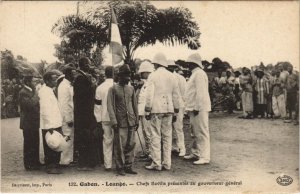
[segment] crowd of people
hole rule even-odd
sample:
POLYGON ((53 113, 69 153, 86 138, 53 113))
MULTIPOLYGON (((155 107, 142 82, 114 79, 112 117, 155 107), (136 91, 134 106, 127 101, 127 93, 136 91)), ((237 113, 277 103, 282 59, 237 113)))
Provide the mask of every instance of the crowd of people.
POLYGON ((19 92, 22 87, 21 83, 15 78, 11 79, 4 79, 1 84, 1 118, 10 118, 19 116, 18 102, 18 98, 19 92))
POLYGON ((73 64, 66 65, 62 72, 55 70, 50 70, 43 75, 44 84, 37 86, 38 80, 29 73, 24 72, 23 87, 19 93, 20 113, 20 127, 23 131, 24 141, 24 163, 25 169, 30 170, 40 169, 41 165, 39 158, 39 134, 41 130, 46 172, 50 174, 62 174, 62 167, 72 166, 76 165, 78 170, 88 171, 93 169, 99 164, 104 163, 105 170, 110 171, 113 167, 113 158, 115 163, 116 170, 119 175, 132 174, 138 174, 133 168, 135 154, 136 140, 135 136, 139 127, 142 129, 145 142, 145 149, 139 157, 150 163, 145 166, 146 170, 171 170, 171 155, 172 151, 187 160, 192 160, 195 165, 210 163, 210 144, 208 120, 208 115, 211 107, 208 78, 202 67, 200 54, 191 55, 187 60, 188 66, 192 74, 188 81, 178 73, 179 67, 172 60, 167 60, 165 54, 159 53, 151 60, 144 60, 138 70, 141 78, 138 83, 131 82, 131 69, 125 64, 116 69, 110 65, 105 68, 105 76, 102 76, 90 67, 91 61, 85 57, 78 61, 79 69, 73 64), (193 136, 193 141, 190 154, 186 156, 186 148, 184 143, 183 122, 184 114, 189 115, 193 136))
POLYGON ((175 153, 186 160, 192 160, 194 165, 210 164, 209 112, 219 105, 229 113, 238 110, 242 110, 243 114, 240 118, 248 119, 259 118, 282 118, 285 122, 298 124, 299 86, 297 73, 293 73, 293 65, 279 66, 269 71, 259 68, 253 71, 245 67, 240 72, 230 69, 218 71, 218 76, 209 81, 208 77, 203 68, 200 54, 194 54, 188 57, 186 63, 191 75, 183 78, 181 67, 161 53, 157 53, 152 60, 143 60, 138 69, 137 76, 132 76, 132 72, 127 63, 119 67, 105 66, 103 71, 91 67, 90 59, 83 57, 78 61, 78 65, 68 64, 60 71, 54 69, 47 72, 43 75, 43 81, 35 77, 29 72, 23 72, 22 87, 20 87, 18 101, 20 105, 20 127, 23 131, 24 143, 24 163, 25 169, 30 170, 40 169, 42 165, 39 159, 39 138, 41 133, 46 172, 50 174, 62 174, 62 167, 77 166, 78 170, 87 171, 92 170, 98 165, 103 163, 105 170, 112 171, 114 162, 116 170, 119 175, 132 174, 138 174, 133 168, 133 164, 136 157, 148 162, 145 169, 158 171, 171 169, 171 152, 175 153), (192 141, 189 153, 184 142, 183 121, 184 117, 189 119, 191 127, 192 141), (141 155, 135 157, 136 135, 140 127, 143 136, 137 136, 144 138, 141 155))
POLYGON ((214 78, 210 85, 211 90, 211 94, 215 100, 212 106, 220 104, 229 113, 233 113, 233 110, 242 110, 244 115, 239 118, 251 119, 258 118, 282 119, 287 123, 293 123, 298 126, 299 122, 298 116, 299 108, 299 80, 298 73, 293 71, 293 66, 290 64, 279 64, 279 65, 269 70, 259 67, 252 71, 246 67, 242 68, 242 72, 236 71, 234 73, 232 69, 226 69, 226 75, 222 77, 222 70, 218 72, 218 76, 214 78))

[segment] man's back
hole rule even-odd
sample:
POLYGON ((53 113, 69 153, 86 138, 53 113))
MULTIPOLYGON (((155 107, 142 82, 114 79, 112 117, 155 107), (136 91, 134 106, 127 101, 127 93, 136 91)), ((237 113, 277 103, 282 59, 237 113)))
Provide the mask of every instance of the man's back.
POLYGON ((174 112, 174 108, 178 109, 179 107, 179 90, 177 82, 173 74, 168 71, 164 68, 159 68, 149 76, 148 84, 148 88, 146 100, 146 108, 149 107, 151 108, 151 113, 172 113, 174 112))
POLYGON ((76 77, 73 88, 74 88, 74 127, 79 129, 88 128, 94 128, 96 125, 96 120, 94 114, 94 93, 92 85, 92 83, 89 79, 87 74, 86 76, 83 72, 81 74, 76 77))

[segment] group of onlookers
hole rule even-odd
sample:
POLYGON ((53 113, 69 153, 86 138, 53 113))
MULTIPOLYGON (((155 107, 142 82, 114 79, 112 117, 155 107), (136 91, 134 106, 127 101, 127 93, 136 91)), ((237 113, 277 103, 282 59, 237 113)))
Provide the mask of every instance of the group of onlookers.
POLYGON ((246 67, 242 68, 242 72, 236 71, 234 73, 232 69, 226 69, 226 76, 222 76, 222 70, 218 72, 218 76, 214 78, 210 85, 212 89, 211 90, 215 99, 219 99, 219 101, 213 101, 213 106, 219 102, 222 102, 223 108, 229 113, 233 113, 233 110, 243 110, 243 115, 241 118, 249 119, 258 118, 270 118, 275 119, 280 118, 284 119, 284 122, 289 123, 294 120, 295 125, 299 123, 298 115, 299 109, 299 76, 297 72, 293 71, 293 66, 289 64, 280 65, 280 63, 279 65, 269 70, 260 67, 252 71, 246 67))
POLYGON ((230 69, 225 70, 226 76, 222 77, 222 71, 218 71, 218 75, 210 84, 206 73, 204 72, 200 55, 196 54, 189 56, 186 62, 192 75, 187 79, 179 74, 180 68, 174 61, 168 60, 164 54, 158 52, 152 60, 143 60, 139 67, 138 72, 140 78, 138 82, 131 81, 132 72, 127 63, 118 67, 107 66, 102 71, 91 67, 91 61, 85 57, 78 61, 78 68, 73 64, 66 64, 62 71, 50 70, 43 75, 43 84, 29 72, 23 71, 23 87, 19 90, 20 118, 20 127, 23 131, 24 141, 24 165, 27 170, 32 170, 41 168, 39 153, 40 136, 44 152, 44 161, 47 173, 54 174, 60 174, 62 167, 77 165, 77 169, 86 171, 93 170, 97 165, 104 163, 105 170, 110 171, 113 167, 114 161, 118 175, 137 174, 133 169, 136 144, 136 132, 139 138, 144 137, 145 146, 141 145, 143 153, 140 158, 150 162, 145 168, 149 170, 171 170, 171 152, 177 152, 178 156, 188 160, 192 160, 195 165, 210 163, 210 144, 208 115, 216 101, 211 102, 211 97, 219 96, 222 105, 230 114, 236 109, 244 110, 242 118, 248 119, 268 117, 275 118, 281 118, 290 123, 293 118, 298 125, 298 75, 294 73, 291 65, 284 68, 279 67, 269 72, 259 68, 254 71, 244 67, 242 73, 234 72, 230 69), (183 122, 184 114, 190 120, 192 141, 188 156, 185 142, 185 135, 183 131, 183 122), (138 129, 142 130, 142 135, 138 134, 138 129), (215 92, 212 96, 211 87, 215 92))
POLYGON ((19 92, 22 87, 21 83, 18 83, 18 80, 15 78, 11 79, 6 79, 2 80, 1 87, 1 118, 10 118, 19 116, 18 103, 18 98, 19 92))
POLYGON ((111 171, 114 159, 118 175, 137 174, 132 168, 135 156, 136 134, 139 127, 142 131, 143 137, 145 141, 145 149, 140 157, 150 162, 145 168, 149 170, 171 170, 171 152, 175 151, 180 156, 187 160, 194 160, 194 164, 206 164, 210 162, 210 146, 208 120, 208 114, 211 109, 211 105, 208 90, 208 79, 206 74, 202 69, 201 58, 199 54, 191 55, 187 61, 192 74, 188 81, 182 76, 177 73, 179 67, 172 60, 167 60, 165 54, 159 53, 151 60, 144 60, 140 66, 138 72, 142 78, 137 87, 133 87, 130 82, 132 73, 129 66, 125 64, 117 68, 110 66, 105 67, 104 76, 90 67, 91 61, 87 58, 80 58, 78 70, 73 64, 68 64, 63 68, 63 73, 57 70, 50 70, 43 75, 44 84, 36 88, 37 80, 29 73, 23 75, 24 86, 21 90, 19 96, 21 115, 20 127, 23 131, 24 139, 24 165, 27 170, 39 169, 41 165, 39 158, 39 133, 41 133, 46 169, 47 173, 54 174, 62 173, 61 167, 77 165, 77 170, 92 170, 99 164, 103 162, 106 171, 111 171), (184 141, 183 124, 184 113, 189 116, 192 127, 193 141, 190 154, 186 156, 186 149, 184 141))

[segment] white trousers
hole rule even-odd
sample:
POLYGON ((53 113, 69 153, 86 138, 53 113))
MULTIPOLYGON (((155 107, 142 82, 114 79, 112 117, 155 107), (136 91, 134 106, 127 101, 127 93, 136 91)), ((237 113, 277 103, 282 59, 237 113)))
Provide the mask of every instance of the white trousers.
POLYGON ((66 149, 62 151, 60 160, 60 164, 65 165, 67 165, 73 162, 74 143, 74 128, 67 125, 67 123, 63 123, 62 128, 63 134, 70 137, 70 139, 71 140, 67 141, 67 147, 66 149))
POLYGON ((184 135, 183 128, 183 124, 184 108, 180 108, 179 111, 179 113, 177 115, 177 119, 175 123, 173 123, 173 143, 172 148, 176 150, 179 149, 181 151, 185 152, 186 148, 185 149, 184 135))
POLYGON ((112 164, 113 148, 114 132, 109 121, 104 121, 102 122, 103 134, 103 146, 104 164, 105 168, 112 168, 112 164))
POLYGON ((200 111, 198 115, 196 117, 192 114, 190 114, 190 122, 193 127, 193 134, 194 134, 192 142, 191 153, 198 157, 200 159, 202 159, 210 161, 210 142, 209 127, 209 123, 208 119, 209 115, 209 112, 205 111, 200 111))
POLYGON ((286 102, 284 94, 282 94, 276 97, 274 95, 272 98, 272 108, 275 115, 276 116, 281 116, 281 118, 285 118, 286 116, 286 105, 285 100, 286 102))
POLYGON ((146 120, 145 117, 146 116, 141 116, 140 119, 140 125, 142 128, 143 135, 145 143, 145 152, 146 154, 151 156, 151 130, 150 121, 146 120))
POLYGON ((153 162, 152 165, 160 167, 160 166, 164 166, 167 170, 171 168, 171 158, 172 136, 172 114, 167 114, 161 113, 163 114, 153 114, 151 118, 151 122, 152 142, 151 144, 152 148, 152 158, 153 162), (163 153, 163 159, 162 156, 162 151, 163 153))

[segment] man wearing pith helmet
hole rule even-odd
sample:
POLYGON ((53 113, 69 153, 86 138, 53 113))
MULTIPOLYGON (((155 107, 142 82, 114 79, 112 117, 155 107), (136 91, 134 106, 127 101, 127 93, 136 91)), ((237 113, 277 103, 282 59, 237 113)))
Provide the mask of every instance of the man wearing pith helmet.
POLYGON ((151 157, 151 134, 150 121, 145 119, 145 112, 146 94, 148 86, 148 81, 147 81, 150 74, 154 71, 154 67, 152 63, 148 61, 143 61, 140 66, 138 72, 141 76, 141 78, 143 82, 143 84, 138 95, 138 111, 142 129, 144 138, 145 140, 145 155, 141 156, 141 158, 149 159, 150 161, 151 157))
POLYGON ((171 158, 172 136, 172 116, 176 118, 175 114, 179 112, 179 91, 176 80, 173 75, 167 69, 167 62, 166 57, 163 53, 158 53, 153 58, 152 62, 156 67, 156 71, 154 71, 148 79, 148 87, 146 97, 145 114, 146 119, 151 120, 152 144, 152 161, 151 165, 145 167, 149 170, 162 170, 162 167, 167 170, 170 170, 171 166, 171 158), (161 153, 162 153, 163 151, 163 157, 161 153))
POLYGON ((190 120, 193 130, 194 135, 190 155, 184 156, 185 160, 189 160, 196 159, 193 164, 208 164, 210 161, 210 146, 209 123, 208 119, 209 115, 209 111, 211 111, 211 103, 208 90, 208 78, 206 74, 202 69, 203 68, 200 54, 195 53, 188 57, 187 62, 192 73, 190 78, 187 83, 186 96, 185 95, 186 110, 190 116, 190 120))
POLYGON ((179 108, 179 112, 177 116, 176 122, 173 123, 173 136, 172 151, 178 152, 180 157, 181 157, 185 156, 186 152, 184 140, 183 126, 184 106, 184 96, 186 88, 186 81, 184 77, 176 72, 175 70, 179 68, 180 67, 176 64, 175 64, 174 60, 168 60, 168 68, 170 72, 172 72, 177 82, 179 89, 179 103, 180 107, 179 108))

